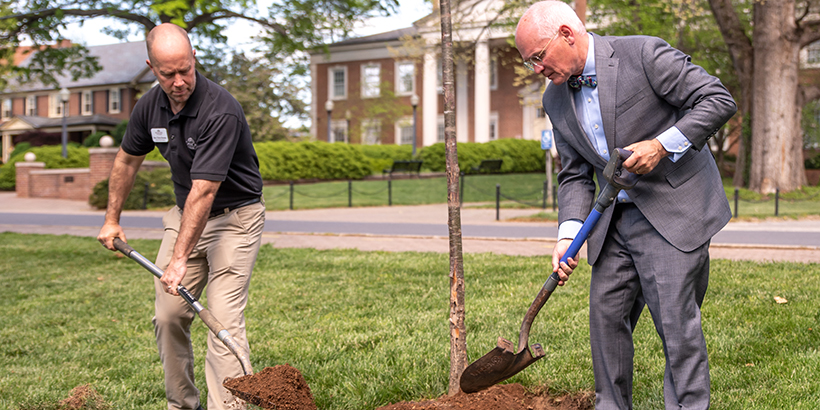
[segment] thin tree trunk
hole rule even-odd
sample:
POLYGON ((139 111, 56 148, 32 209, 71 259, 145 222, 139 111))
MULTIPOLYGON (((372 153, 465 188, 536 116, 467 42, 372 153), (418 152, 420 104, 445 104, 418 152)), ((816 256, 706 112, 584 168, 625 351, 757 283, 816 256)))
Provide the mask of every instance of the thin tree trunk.
MULTIPOLYGON (((731 0, 709 0, 709 4, 732 59, 733 65, 740 84, 740 98, 738 102, 740 114, 744 120, 741 124, 745 128, 749 122, 753 107, 752 97, 753 93, 754 57, 755 51, 749 38, 746 34, 731 0)), ((746 187, 748 183, 748 178, 750 162, 750 130, 742 129, 738 146, 738 153, 733 182, 734 187, 746 187)))
POLYGON ((464 305, 465 296, 460 211, 459 186, 460 172, 458 164, 455 110, 455 100, 453 58, 452 25, 450 4, 449 0, 440 0, 441 18, 443 81, 444 97, 445 143, 448 195, 448 218, 450 267, 449 271, 450 285, 450 307, 449 311, 450 333, 450 371, 448 395, 454 395, 460 392, 460 377, 467 365, 465 312, 464 305))
POLYGON ((751 166, 749 188, 762 193, 773 193, 778 189, 782 191, 792 191, 805 184, 806 180, 802 158, 802 140, 799 127, 798 106, 799 38, 796 34, 794 0, 768 0, 764 2, 755 2, 753 39, 755 46, 752 123, 751 166))

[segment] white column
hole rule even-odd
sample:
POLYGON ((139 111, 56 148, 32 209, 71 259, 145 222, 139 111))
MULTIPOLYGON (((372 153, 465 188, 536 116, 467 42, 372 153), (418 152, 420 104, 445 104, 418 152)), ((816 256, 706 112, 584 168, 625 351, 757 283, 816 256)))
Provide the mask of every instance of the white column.
POLYGON ((485 38, 477 42, 475 53, 475 74, 474 133, 474 142, 489 142, 490 113, 490 59, 488 42, 485 38))
POLYGON ((437 81, 438 71, 436 54, 431 50, 427 50, 424 56, 423 75, 422 122, 422 141, 417 145, 424 146, 428 146, 437 142, 438 128, 438 100, 437 81))
POLYGON ((468 91, 469 87, 468 80, 468 71, 467 64, 462 58, 457 61, 456 72, 456 130, 458 142, 469 142, 469 106, 468 91))
POLYGON ((10 157, 12 147, 11 143, 12 139, 11 135, 3 133, 1 138, 2 154, 2 162, 7 163, 10 157))

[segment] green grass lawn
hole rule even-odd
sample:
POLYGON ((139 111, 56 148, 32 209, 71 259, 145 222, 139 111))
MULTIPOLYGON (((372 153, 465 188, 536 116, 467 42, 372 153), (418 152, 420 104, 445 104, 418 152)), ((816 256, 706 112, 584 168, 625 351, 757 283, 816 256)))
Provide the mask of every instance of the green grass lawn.
MULTIPOLYGON (((388 188, 388 180, 340 181, 294 185, 292 196, 289 185, 270 185, 263 188, 268 210, 281 210, 290 208, 297 209, 357 206, 384 206, 390 202, 394 205, 411 205, 447 203, 447 177, 401 179, 393 180, 388 188)), ((500 208, 532 208, 534 212, 528 220, 556 220, 556 213, 552 211, 552 194, 548 195, 545 204, 543 196, 545 177, 543 173, 523 174, 473 175, 465 176, 462 200, 466 206, 496 207, 496 186, 500 191, 500 208)), ((779 217, 796 218, 820 214, 820 187, 805 187, 797 191, 781 194, 777 205, 774 195, 763 196, 747 189, 740 189, 736 206, 731 179, 724 179, 724 188, 734 215, 736 208, 739 219, 775 217, 775 206, 779 217)))
MULTIPOLYGON (((448 254, 402 252, 394 253, 345 250, 279 249, 263 246, 253 276, 247 320, 255 370, 287 362, 304 373, 320 409, 370 409, 390 403, 436 397, 446 393, 448 372, 448 254)), ((40 403, 57 403, 76 386, 91 383, 115 409, 164 409, 163 380, 152 329, 153 288, 151 275, 133 261, 104 250, 94 238, 0 233, 0 330, 0 409, 32 409, 40 403)), ((703 313, 712 371, 713 404, 716 409, 820 409, 820 328, 817 297, 820 292, 820 264, 734 262, 715 260, 703 313), (789 303, 776 304, 775 295, 786 299, 789 303)), ((466 254, 465 261, 468 355, 473 360, 493 348, 498 335, 515 341, 523 315, 548 274, 549 259, 545 257, 517 257, 493 254, 466 254)), ((558 289, 535 321, 529 342, 543 344, 548 356, 510 380, 532 389, 546 388, 555 393, 591 391, 593 383, 587 334, 589 267, 582 263, 567 286, 558 289)), ((647 311, 636 331, 635 409, 662 409, 663 355, 647 311)), ((193 327, 197 383, 204 390, 203 361, 207 328, 197 319, 193 327)), ((132 240, 130 245, 153 260, 159 240, 132 240)))

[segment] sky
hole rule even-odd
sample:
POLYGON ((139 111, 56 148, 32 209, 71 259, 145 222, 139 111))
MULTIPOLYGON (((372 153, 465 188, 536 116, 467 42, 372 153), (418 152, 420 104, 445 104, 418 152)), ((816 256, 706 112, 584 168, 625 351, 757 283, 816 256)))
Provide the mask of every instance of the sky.
MULTIPOLYGON (((429 14, 432 6, 422 0, 401 0, 397 13, 389 17, 381 17, 373 18, 359 24, 354 33, 359 37, 411 26, 413 22, 429 14)), ((120 42, 120 40, 102 33, 101 28, 108 26, 116 27, 120 24, 116 20, 107 18, 95 18, 87 20, 82 26, 78 23, 69 25, 67 29, 63 30, 65 37, 75 43, 92 46, 112 44, 120 42)), ((258 33, 258 28, 251 23, 241 20, 235 20, 228 31, 228 45, 240 49, 251 49, 252 36, 258 33)), ((257 7, 264 13, 273 0, 257 0, 257 7)), ((143 41, 143 35, 129 37, 129 41, 143 41)))

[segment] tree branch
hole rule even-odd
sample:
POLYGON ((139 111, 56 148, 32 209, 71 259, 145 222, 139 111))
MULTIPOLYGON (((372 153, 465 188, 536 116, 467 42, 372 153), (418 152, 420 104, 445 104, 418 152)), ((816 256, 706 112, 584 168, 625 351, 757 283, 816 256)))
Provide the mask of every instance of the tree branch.
POLYGON ((220 19, 237 18, 251 21, 273 30, 282 35, 287 35, 288 33, 287 29, 283 26, 277 23, 266 20, 248 16, 228 10, 222 9, 208 13, 204 13, 196 17, 187 23, 189 31, 198 25, 209 23, 220 19))

